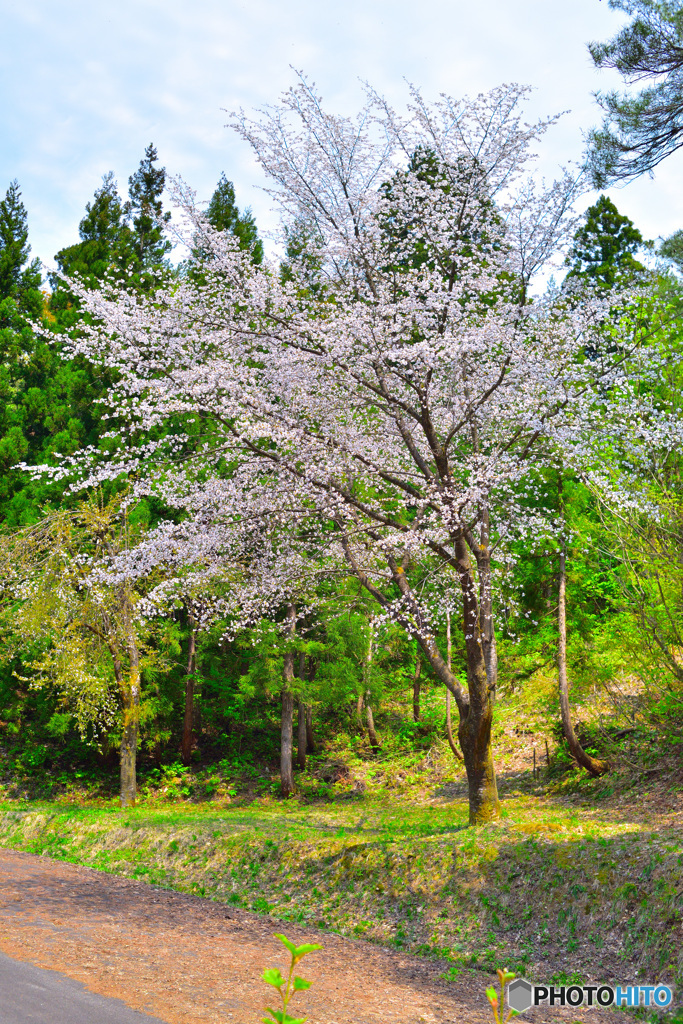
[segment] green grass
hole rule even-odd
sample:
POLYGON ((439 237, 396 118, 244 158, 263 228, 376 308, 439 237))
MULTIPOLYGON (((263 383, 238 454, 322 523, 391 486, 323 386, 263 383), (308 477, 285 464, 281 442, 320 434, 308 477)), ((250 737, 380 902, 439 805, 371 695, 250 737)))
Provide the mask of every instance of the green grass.
POLYGON ((468 828, 465 802, 406 803, 380 796, 313 804, 284 803, 267 796, 246 806, 221 807, 211 803, 140 807, 129 811, 55 804, 0 805, 0 840, 2 844, 208 897, 276 917, 323 927, 451 962, 453 979, 462 968, 493 969, 501 964, 538 981, 571 976, 596 981, 682 981, 683 837, 672 830, 654 830, 612 807, 581 809, 548 796, 520 795, 506 802, 502 823, 475 830, 468 828))

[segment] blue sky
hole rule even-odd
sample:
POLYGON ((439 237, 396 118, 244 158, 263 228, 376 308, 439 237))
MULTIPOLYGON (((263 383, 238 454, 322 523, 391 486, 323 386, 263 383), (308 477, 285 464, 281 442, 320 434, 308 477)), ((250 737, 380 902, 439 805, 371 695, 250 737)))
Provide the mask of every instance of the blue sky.
MULTIPOLYGON (((240 206, 251 206, 262 229, 273 223, 269 199, 256 187, 263 181, 246 145, 224 127, 228 111, 241 106, 247 109, 271 102, 295 80, 290 65, 305 70, 334 112, 349 113, 359 105, 364 78, 399 107, 406 97, 405 78, 417 84, 428 97, 444 91, 460 97, 512 81, 532 84, 531 116, 571 110, 547 137, 540 166, 548 177, 560 163, 581 157, 582 133, 599 119, 591 91, 617 84, 618 78, 593 70, 585 42, 610 37, 623 21, 603 0, 357 0, 340 3, 306 0, 117 0, 117 4, 91 0, 0 0, 0 191, 16 176, 28 208, 32 251, 49 264, 58 249, 77 240, 78 223, 104 172, 114 170, 122 192, 150 140, 158 147, 161 162, 208 199, 222 171, 234 181, 240 206)), ((683 192, 678 185, 683 159, 674 155, 655 175, 611 193, 618 207, 633 218, 646 236, 666 235, 683 225, 683 192)))

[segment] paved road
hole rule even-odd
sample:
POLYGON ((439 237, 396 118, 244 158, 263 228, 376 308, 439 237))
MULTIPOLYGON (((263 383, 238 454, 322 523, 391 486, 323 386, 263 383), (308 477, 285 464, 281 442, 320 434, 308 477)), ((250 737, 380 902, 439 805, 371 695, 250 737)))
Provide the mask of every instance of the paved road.
POLYGON ((133 1010, 120 1000, 103 997, 87 990, 83 985, 58 972, 44 969, 13 959, 0 953, 0 1024, 163 1024, 159 1018, 141 1014, 133 1010))

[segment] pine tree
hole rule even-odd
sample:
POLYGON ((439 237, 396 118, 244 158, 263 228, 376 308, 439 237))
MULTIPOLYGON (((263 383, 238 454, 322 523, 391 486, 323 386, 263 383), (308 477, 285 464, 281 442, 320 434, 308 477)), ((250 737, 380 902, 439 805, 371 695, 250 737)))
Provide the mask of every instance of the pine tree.
POLYGON ((9 186, 4 199, 0 203, 0 301, 9 298, 15 300, 19 309, 32 315, 38 314, 42 304, 39 287, 41 281, 40 264, 37 258, 28 264, 29 254, 27 213, 21 198, 21 192, 16 179, 9 186))
POLYGON ((645 267, 634 257, 638 250, 651 247, 651 243, 646 243, 640 232, 628 217, 620 213, 607 195, 601 195, 595 204, 586 211, 583 224, 574 235, 574 240, 565 262, 570 268, 566 280, 581 278, 591 282, 600 288, 606 290, 635 281, 645 272, 645 267))
POLYGON ((219 231, 228 231, 237 237, 241 250, 252 252, 252 259, 255 264, 261 264, 263 257, 263 245, 259 238, 255 221, 249 207, 241 214, 236 203, 234 187, 223 172, 206 211, 207 218, 214 228, 219 231))
POLYGON ((683 230, 679 229, 667 238, 663 240, 658 250, 659 255, 672 262, 680 272, 683 272, 683 230))
MULTIPOLYGON (((119 195, 113 171, 103 175, 102 185, 95 192, 93 201, 86 204, 86 213, 79 226, 80 242, 61 250, 55 257, 60 271, 69 276, 76 276, 90 287, 94 287, 109 274, 121 276, 131 269, 135 261, 132 232, 125 218, 123 203, 119 195)), ((53 286, 58 286, 58 280, 54 279, 53 286)))
POLYGON ((165 238, 163 225, 169 222, 171 216, 170 212, 163 212, 162 196, 165 185, 166 173, 165 168, 155 166, 158 156, 156 148, 150 143, 137 171, 129 177, 129 199, 125 207, 126 216, 132 220, 133 244, 139 270, 149 270, 162 266, 165 258, 171 248, 171 243, 165 238))
POLYGON ((652 82, 633 95, 615 92, 597 93, 596 97, 605 114, 602 126, 589 134, 590 167, 595 187, 603 188, 612 183, 628 181, 646 172, 651 173, 660 162, 683 145, 683 3, 679 0, 609 0, 609 6, 633 16, 633 21, 624 27, 609 42, 589 44, 589 51, 596 67, 618 70, 627 85, 652 82))

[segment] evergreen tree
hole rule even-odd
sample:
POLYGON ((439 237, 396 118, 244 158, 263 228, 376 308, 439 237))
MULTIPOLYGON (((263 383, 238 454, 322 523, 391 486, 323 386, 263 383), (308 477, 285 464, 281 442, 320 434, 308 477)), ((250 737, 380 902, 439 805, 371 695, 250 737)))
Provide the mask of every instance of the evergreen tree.
POLYGON ((589 159, 595 188, 602 188, 611 183, 630 180, 645 172, 650 172, 664 159, 683 145, 683 3, 679 0, 609 0, 609 6, 633 16, 633 21, 624 27, 607 43, 589 43, 589 50, 596 67, 617 69, 628 86, 649 81, 655 82, 634 95, 613 92, 595 95, 605 115, 602 127, 591 131, 589 159))
POLYGON ((29 265, 30 246, 28 242, 28 232, 27 213, 21 198, 21 192, 16 179, 9 186, 4 199, 0 203, 0 302, 10 297, 16 302, 17 308, 31 315, 37 315, 42 305, 40 290, 41 277, 39 260, 33 260, 29 265))
MULTIPOLYGON (((80 242, 61 250, 55 257, 60 270, 68 276, 77 276, 90 287, 95 287, 109 272, 119 276, 132 268, 135 261, 132 232, 126 221, 123 206, 112 171, 103 176, 102 186, 95 191, 93 202, 86 203, 86 213, 79 226, 80 242)), ((52 282, 54 287, 59 287, 59 281, 56 277, 52 282)))
POLYGON ((584 279, 605 290, 637 280, 645 271, 645 267, 634 257, 639 249, 651 247, 650 243, 645 242, 640 232, 628 217, 619 212, 608 196, 601 195, 595 204, 586 211, 583 224, 575 233, 573 243, 565 262, 570 268, 565 280, 584 279))
POLYGON ((241 214, 236 203, 234 187, 223 172, 206 211, 207 218, 214 228, 219 231, 230 231, 238 240, 240 249, 252 252, 252 261, 256 264, 261 264, 263 257, 263 244, 259 238, 255 221, 249 207, 241 214))
POLYGON ((151 143, 146 149, 137 171, 129 177, 129 199, 125 207, 126 216, 132 220, 133 247, 137 260, 139 270, 149 270, 162 266, 165 258, 171 248, 171 243, 165 238, 163 225, 169 222, 171 216, 170 212, 163 212, 162 196, 165 185, 166 173, 165 168, 155 166, 158 159, 157 149, 151 143))
POLYGON ((683 272, 683 230, 679 229, 671 235, 662 241, 658 251, 661 256, 670 261, 677 267, 679 271, 683 272))

